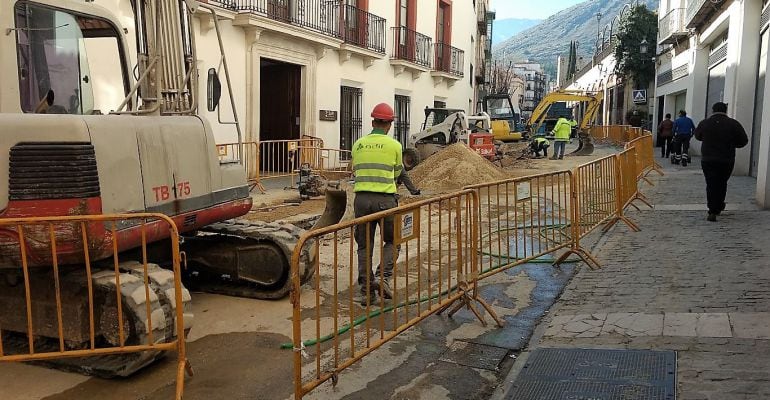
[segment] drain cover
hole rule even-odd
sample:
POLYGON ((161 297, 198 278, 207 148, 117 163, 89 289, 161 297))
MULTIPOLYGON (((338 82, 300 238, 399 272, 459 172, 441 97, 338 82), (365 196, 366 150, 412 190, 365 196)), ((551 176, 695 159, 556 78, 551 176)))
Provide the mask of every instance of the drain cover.
POLYGON ((578 399, 605 400, 674 400, 676 395, 676 353, 669 351, 581 349, 551 349, 545 348, 533 351, 507 395, 506 399, 526 399, 549 400, 578 399))
POLYGON ((448 350, 442 356, 440 360, 474 368, 496 371, 509 349, 462 341, 454 341, 448 350))

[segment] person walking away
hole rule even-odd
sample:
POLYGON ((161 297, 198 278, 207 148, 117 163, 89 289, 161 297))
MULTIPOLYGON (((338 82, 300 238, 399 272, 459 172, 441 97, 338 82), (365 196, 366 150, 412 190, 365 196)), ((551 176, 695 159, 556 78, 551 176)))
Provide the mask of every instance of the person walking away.
MULTIPOLYGON (((354 213, 356 218, 397 207, 397 181, 403 171, 402 158, 402 147, 400 143, 388 135, 394 120, 394 111, 387 103, 381 103, 375 106, 371 114, 373 129, 371 133, 357 140, 352 147, 352 162, 355 180, 354 187, 355 196, 354 205, 354 213)), ((357 281, 360 295, 359 303, 363 305, 375 303, 377 294, 387 299, 392 298, 392 293, 388 281, 392 275, 395 256, 393 247, 394 235, 394 222, 393 217, 382 218, 380 232, 383 242, 380 264, 375 272, 371 271, 373 255, 375 249, 374 240, 378 222, 357 225, 354 234, 357 247, 358 273, 357 281)))
POLYGON ((713 114, 708 118, 700 122, 695 131, 695 138, 702 142, 701 150, 702 156, 701 164, 706 182, 708 213, 707 221, 715 222, 717 217, 724 209, 728 181, 733 171, 735 158, 735 149, 745 147, 748 143, 748 137, 742 125, 736 120, 727 116, 727 103, 717 102, 712 107, 713 114))
POLYGON ((664 120, 659 124, 658 129, 658 141, 661 148, 661 158, 667 158, 670 156, 671 148, 671 142, 673 134, 673 129, 674 123, 671 119, 671 114, 667 113, 664 120))
POLYGON ((533 154, 535 158, 540 158, 540 152, 543 151, 543 157, 548 157, 547 151, 550 146, 550 141, 546 139, 542 133, 538 133, 536 137, 530 142, 530 150, 531 154, 533 154))
POLYGON ((561 116, 558 120, 552 131, 554 138, 554 153, 551 158, 552 160, 559 159, 563 159, 567 142, 570 140, 570 137, 572 126, 569 120, 565 116, 561 116))
POLYGON ((679 111, 679 117, 674 122, 674 127, 673 127, 675 146, 674 147, 675 154, 672 158, 672 164, 681 164, 685 167, 690 160, 689 151, 690 141, 696 126, 693 121, 689 118, 684 110, 679 111))

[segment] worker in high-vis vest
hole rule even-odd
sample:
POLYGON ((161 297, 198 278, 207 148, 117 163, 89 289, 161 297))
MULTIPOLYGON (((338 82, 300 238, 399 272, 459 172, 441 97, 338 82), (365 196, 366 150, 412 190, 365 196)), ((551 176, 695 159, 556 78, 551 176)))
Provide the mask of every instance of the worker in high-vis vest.
MULTIPOLYGON (((352 147, 352 162, 355 180, 354 189, 355 193, 354 210, 356 218, 393 208, 398 206, 397 194, 397 180, 403 172, 402 157, 402 147, 400 143, 388 135, 395 117, 393 110, 388 104, 380 103, 371 112, 373 129, 371 133, 357 140, 352 147)), ((357 225, 354 233, 357 246, 358 270, 359 304, 375 304, 378 295, 386 299, 393 298, 389 282, 393 272, 394 261, 397 257, 398 249, 393 247, 394 231, 394 217, 387 217, 383 219, 380 233, 384 244, 380 253, 380 246, 374 246, 376 229, 379 224, 375 222, 357 225), (372 259, 375 252, 382 254, 380 263, 376 270, 372 272, 372 259)))
POLYGON ((551 158, 552 160, 559 159, 563 159, 567 142, 569 142, 571 133, 572 125, 566 116, 561 116, 552 131, 554 138, 554 153, 551 158))

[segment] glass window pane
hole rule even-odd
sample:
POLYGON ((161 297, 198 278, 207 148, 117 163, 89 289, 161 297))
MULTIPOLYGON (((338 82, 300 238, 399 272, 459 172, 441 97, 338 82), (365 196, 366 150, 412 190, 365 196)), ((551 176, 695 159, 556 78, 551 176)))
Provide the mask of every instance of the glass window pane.
POLYGON ((118 42, 118 34, 109 22, 22 2, 15 7, 17 44, 21 107, 24 112, 82 114, 98 113, 101 108, 107 112, 117 107, 125 96, 125 84, 118 42), (100 56, 88 58, 89 52, 100 56), (94 95, 95 90, 98 94, 96 101, 94 95))

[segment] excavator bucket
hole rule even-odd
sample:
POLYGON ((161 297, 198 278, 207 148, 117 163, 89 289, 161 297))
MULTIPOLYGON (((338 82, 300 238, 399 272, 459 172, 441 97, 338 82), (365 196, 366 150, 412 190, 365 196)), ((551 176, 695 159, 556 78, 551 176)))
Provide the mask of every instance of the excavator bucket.
POLYGON ((591 136, 585 132, 580 132, 578 135, 579 140, 579 144, 577 149, 569 154, 576 156, 582 156, 591 155, 594 151, 594 147, 591 136))
POLYGON ((354 218, 354 194, 353 187, 346 181, 328 182, 325 191, 325 209, 319 220, 312 226, 311 230, 315 230, 342 222, 354 218))

